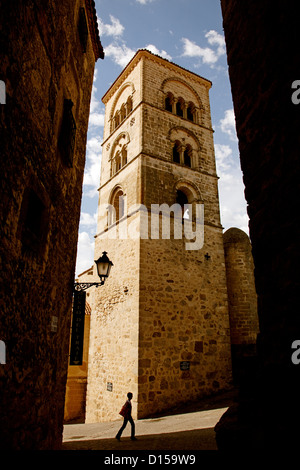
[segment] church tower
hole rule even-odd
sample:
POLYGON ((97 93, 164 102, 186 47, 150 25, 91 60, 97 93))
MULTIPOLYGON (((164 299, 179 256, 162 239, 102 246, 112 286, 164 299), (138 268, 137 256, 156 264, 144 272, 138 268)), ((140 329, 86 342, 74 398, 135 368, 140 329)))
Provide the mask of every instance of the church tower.
POLYGON ((230 335, 222 227, 220 223, 219 202, 209 98, 211 82, 146 50, 139 50, 103 97, 105 117, 97 231, 95 238, 95 260, 106 250, 114 265, 104 286, 91 292, 89 302, 92 307, 86 414, 86 422, 115 420, 128 392, 133 392, 133 416, 142 418, 185 402, 197 399, 227 388, 231 380, 230 335))

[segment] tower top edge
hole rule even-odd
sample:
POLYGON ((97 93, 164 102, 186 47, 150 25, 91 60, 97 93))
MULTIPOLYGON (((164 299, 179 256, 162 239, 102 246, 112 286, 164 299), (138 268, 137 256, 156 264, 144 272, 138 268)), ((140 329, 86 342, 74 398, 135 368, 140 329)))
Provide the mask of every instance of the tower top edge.
POLYGON ((158 55, 153 53, 146 49, 139 49, 128 63, 102 97, 102 101, 105 105, 110 98, 129 74, 142 58, 147 58, 161 64, 169 67, 174 70, 175 69, 179 70, 183 73, 191 76, 195 79, 200 80, 209 90, 212 86, 212 82, 209 80, 173 62, 158 55))

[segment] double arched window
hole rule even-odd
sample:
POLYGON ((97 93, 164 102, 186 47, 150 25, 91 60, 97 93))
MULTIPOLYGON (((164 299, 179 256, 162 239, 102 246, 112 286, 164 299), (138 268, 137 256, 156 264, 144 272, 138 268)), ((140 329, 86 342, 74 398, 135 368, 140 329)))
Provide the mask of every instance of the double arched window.
POLYGON ((128 133, 124 132, 122 132, 117 138, 113 144, 110 158, 111 162, 111 176, 115 175, 122 167, 127 164, 127 147, 130 139, 128 133))
POLYGON ((173 158, 173 162, 176 163, 181 164, 190 168, 192 168, 192 164, 193 152, 192 146, 189 144, 184 145, 178 140, 176 140, 173 146, 172 153, 173 158))
POLYGON ((187 102, 181 97, 176 97, 170 92, 168 92, 165 98, 165 110, 177 115, 178 116, 188 120, 195 123, 197 122, 197 112, 195 104, 192 102, 187 102))
POLYGON ((111 120, 111 127, 110 131, 113 132, 126 118, 131 112, 133 107, 132 97, 130 96, 129 95, 126 102, 121 105, 120 109, 116 110, 111 120))
POLYGON ((125 144, 121 149, 116 152, 112 160, 111 167, 111 176, 112 176, 120 170, 127 162, 127 147, 125 144))

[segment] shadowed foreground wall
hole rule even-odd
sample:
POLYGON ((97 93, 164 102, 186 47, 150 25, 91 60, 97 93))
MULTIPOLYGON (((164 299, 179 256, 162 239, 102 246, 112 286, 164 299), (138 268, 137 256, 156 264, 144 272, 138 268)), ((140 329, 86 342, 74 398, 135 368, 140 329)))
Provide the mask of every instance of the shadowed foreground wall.
POLYGON ((32 0, 24 2, 15 0, 13 4, 1 1, 0 45, 3 56, 0 63, 0 79, 6 83, 6 105, 1 105, 0 116, 1 138, 0 180, 1 186, 0 209, 0 261, 1 279, 0 302, 0 339, 6 343, 6 364, 0 366, 0 449, 55 449, 60 447, 62 439, 64 405, 72 299, 84 165, 86 137, 94 66, 100 52, 100 40, 95 31, 94 2, 89 0, 36 2, 32 0), (84 36, 87 42, 83 48, 84 36), (81 22, 81 35, 78 27, 81 22))
POLYGON ((234 379, 238 382, 241 373, 246 359, 256 354, 256 340, 259 329, 257 309, 257 296, 255 288, 254 271, 251 243, 247 234, 238 228, 230 228, 223 235, 225 259, 227 287, 230 319, 230 329, 233 375, 234 379))
POLYGON ((292 103, 292 83, 299 78, 299 53, 297 49, 298 19, 295 13, 297 1, 282 2, 265 0, 260 2, 229 0, 221 0, 223 19, 241 162, 250 222, 250 236, 253 248, 260 332, 257 344, 258 360, 255 376, 248 376, 248 382, 241 389, 239 406, 226 414, 216 428, 219 447, 232 448, 240 447, 259 448, 273 447, 286 445, 292 448, 299 433, 298 427, 299 405, 299 382, 300 366, 292 363, 292 342, 300 338, 299 293, 299 244, 300 144, 300 106, 292 103))

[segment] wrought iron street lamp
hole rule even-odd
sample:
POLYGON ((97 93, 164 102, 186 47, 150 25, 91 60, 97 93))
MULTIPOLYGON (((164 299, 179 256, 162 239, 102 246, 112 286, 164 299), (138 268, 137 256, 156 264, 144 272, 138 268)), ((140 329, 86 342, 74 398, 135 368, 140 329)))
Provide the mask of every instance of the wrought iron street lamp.
POLYGON ((73 302, 72 325, 70 356, 70 365, 82 365, 83 357, 84 330, 85 316, 86 294, 85 290, 93 286, 97 287, 103 285, 110 273, 111 268, 113 264, 108 257, 106 252, 104 251, 99 259, 95 261, 97 268, 97 273, 100 279, 100 282, 84 283, 74 283, 73 302))
POLYGON ((98 287, 104 284, 110 273, 111 268, 113 265, 112 261, 108 258, 107 253, 107 252, 103 251, 102 256, 97 259, 99 260, 95 260, 96 265, 97 269, 97 273, 100 279, 100 282, 82 283, 74 283, 74 290, 78 291, 82 291, 94 286, 98 287))

